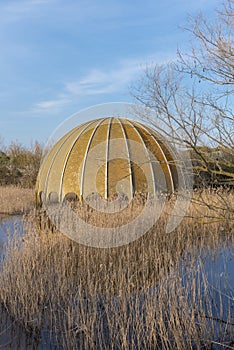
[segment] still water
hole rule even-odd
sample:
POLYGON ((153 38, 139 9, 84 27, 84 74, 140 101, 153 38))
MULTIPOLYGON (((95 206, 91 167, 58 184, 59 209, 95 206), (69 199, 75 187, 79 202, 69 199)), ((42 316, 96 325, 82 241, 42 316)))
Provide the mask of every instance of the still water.
POLYGON ((13 235, 15 231, 21 234, 22 234, 24 230, 23 225, 22 216, 7 216, 1 217, 0 215, 0 252, 2 251, 4 243, 6 243, 9 237, 13 235))
MULTIPOLYGON (((226 320, 229 316, 229 321, 233 326, 233 341, 234 339, 234 242, 228 247, 220 247, 213 255, 210 251, 202 256, 203 264, 202 271, 207 277, 208 284, 212 291, 212 298, 214 298, 214 308, 216 308, 213 314, 215 317, 215 311, 219 316, 219 310, 222 306, 222 319, 226 320), (221 305, 219 304, 220 290, 226 302, 221 305)), ((41 334, 41 339, 39 343, 35 343, 30 337, 26 336, 23 329, 8 317, 4 311, 0 309, 1 313, 0 328, 0 349, 25 349, 30 350, 34 349, 38 350, 57 349, 50 339, 49 332, 43 331, 41 334)), ((0 256, 3 257, 2 253, 3 246, 12 235, 16 232, 23 234, 24 230, 23 220, 21 216, 14 216, 10 217, 0 217, 0 256)), ((220 326, 221 319, 217 315, 217 339, 219 338, 220 326)), ((217 345, 212 348, 219 350, 226 348, 225 347, 217 345)), ((234 347, 234 341, 230 348, 234 347)), ((228 340, 232 339, 232 334, 228 340)))
MULTIPOLYGON (((50 340, 48 332, 42 332, 40 344, 33 339, 26 335, 23 328, 18 324, 17 324, 8 317, 5 311, 1 309, 1 303, 0 306, 0 314, 1 312, 0 321, 0 349, 8 350, 49 350, 57 349, 50 340)), ((8 239, 16 233, 22 235, 25 231, 23 221, 23 217, 19 215, 20 216, 10 216, 0 217, 0 255, 2 259, 2 252, 4 244, 7 243, 8 239)))

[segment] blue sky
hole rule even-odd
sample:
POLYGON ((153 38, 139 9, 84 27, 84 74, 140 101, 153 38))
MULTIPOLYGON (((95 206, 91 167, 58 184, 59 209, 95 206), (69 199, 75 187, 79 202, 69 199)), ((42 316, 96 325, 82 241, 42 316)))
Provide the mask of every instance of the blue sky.
POLYGON ((212 17, 215 9, 221 2, 216 0, 117 0, 14 0, 0 0, 0 137, 6 145, 15 140, 27 146, 34 140, 44 143, 58 125, 69 116, 82 109, 96 104, 119 101, 134 102, 130 94, 130 86, 142 73, 146 64, 161 63, 175 59, 177 47, 185 51, 189 44, 189 34, 178 27, 185 25, 189 14, 195 15, 202 11, 207 17, 212 17))

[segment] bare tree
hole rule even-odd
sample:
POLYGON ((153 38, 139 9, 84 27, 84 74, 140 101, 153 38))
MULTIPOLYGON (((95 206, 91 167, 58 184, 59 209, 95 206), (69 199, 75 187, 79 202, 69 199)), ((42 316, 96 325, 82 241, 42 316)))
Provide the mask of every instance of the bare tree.
POLYGON ((226 182, 234 180, 234 153, 233 122, 232 118, 226 117, 223 110, 220 106, 215 109, 213 104, 210 105, 206 96, 201 97, 197 92, 195 84, 189 88, 185 86, 184 78, 176 69, 175 65, 169 65, 165 66, 156 66, 146 70, 143 78, 134 88, 134 95, 139 102, 155 111, 155 116, 144 114, 139 116, 145 119, 163 134, 172 142, 182 144, 191 150, 191 155, 196 165, 196 170, 200 172, 206 173, 206 178, 210 177, 213 180, 226 182))
POLYGON ((183 71, 195 76, 202 80, 208 81, 214 85, 216 89, 221 86, 220 93, 225 94, 230 94, 234 92, 233 88, 234 80, 234 38, 233 34, 234 26, 234 4, 233 0, 226 0, 221 10, 216 10, 217 18, 213 23, 209 23, 208 20, 201 15, 195 18, 190 18, 189 26, 185 29, 191 33, 196 43, 192 48, 190 53, 185 54, 178 52, 180 61, 182 64, 183 71))
MULTIPOLYGON (((234 181, 234 117, 232 109, 233 105, 234 79, 234 38, 233 34, 234 18, 233 0, 226 0, 222 8, 216 11, 217 17, 214 22, 210 23, 201 15, 195 18, 190 18, 189 24, 186 29, 191 33, 193 40, 193 45, 189 53, 178 52, 178 62, 159 66, 151 66, 146 69, 141 80, 136 83, 133 88, 133 94, 138 101, 145 106, 149 107, 155 111, 154 117, 150 114, 140 115, 165 135, 173 142, 182 142, 190 151, 194 167, 195 178, 197 186, 200 178, 202 185, 233 185, 234 181)), ((224 209, 229 209, 225 212, 233 212, 233 208, 230 209, 230 203, 223 203, 224 209)), ((225 201, 224 195, 221 200, 225 201)))

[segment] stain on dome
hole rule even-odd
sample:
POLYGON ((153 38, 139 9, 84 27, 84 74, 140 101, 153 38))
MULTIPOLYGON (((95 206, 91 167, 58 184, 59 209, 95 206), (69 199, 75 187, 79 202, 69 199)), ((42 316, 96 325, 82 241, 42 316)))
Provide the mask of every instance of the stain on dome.
POLYGON ((114 117, 108 117, 87 122, 74 128, 62 137, 50 150, 45 157, 39 172, 36 188, 37 203, 50 202, 57 202, 61 203, 68 198, 83 200, 90 194, 97 193, 105 199, 109 200, 119 193, 123 193, 129 200, 133 199, 136 193, 154 193, 162 191, 172 193, 178 186, 178 173, 174 163, 175 151, 167 141, 155 130, 134 120, 114 117))

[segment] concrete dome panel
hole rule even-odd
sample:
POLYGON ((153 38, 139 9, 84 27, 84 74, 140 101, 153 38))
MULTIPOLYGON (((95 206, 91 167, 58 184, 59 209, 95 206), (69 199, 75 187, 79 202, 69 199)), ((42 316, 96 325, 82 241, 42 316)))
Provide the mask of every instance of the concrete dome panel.
POLYGON ((121 191, 131 199, 136 192, 153 193, 165 190, 165 185, 168 192, 173 192, 177 185, 178 177, 176 167, 174 163, 175 155, 172 148, 163 137, 151 128, 133 120, 112 117, 99 119, 85 123, 71 130, 58 141, 47 154, 40 169, 37 182, 37 198, 40 202, 39 193, 43 192, 45 200, 49 199, 50 193, 57 193, 60 203, 70 192, 81 200, 85 196, 97 191, 104 199, 111 199, 116 193, 121 191))
POLYGON ((60 197, 60 201, 62 201, 66 194, 70 192, 77 193, 77 197, 80 190, 80 168, 84 157, 91 133, 93 132, 93 127, 97 124, 96 120, 95 122, 88 123, 83 126, 82 130, 78 132, 70 145, 70 149, 65 160, 63 168, 63 172, 61 173, 59 193, 60 197))

